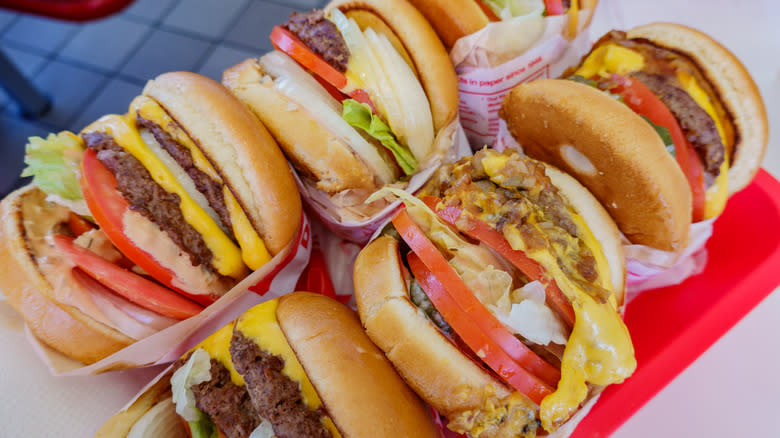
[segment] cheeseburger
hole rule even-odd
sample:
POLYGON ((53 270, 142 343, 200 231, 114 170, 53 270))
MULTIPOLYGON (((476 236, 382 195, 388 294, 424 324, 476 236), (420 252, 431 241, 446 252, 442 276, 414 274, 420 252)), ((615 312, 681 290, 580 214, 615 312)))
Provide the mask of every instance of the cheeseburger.
POLYGON ((258 59, 249 59, 227 70, 223 76, 223 83, 252 109, 273 135, 301 176, 305 185, 317 190, 318 202, 351 209, 358 215, 369 218, 378 205, 364 205, 363 201, 378 188, 391 184, 405 188, 411 176, 443 156, 451 146, 452 126, 456 119, 458 98, 456 77, 444 48, 425 19, 406 1, 369 0, 360 2, 333 1, 323 10, 292 14, 288 22, 272 29, 271 40, 277 50, 258 59))
POLYGON ((382 353, 366 336, 356 315, 350 310, 332 299, 306 292, 296 292, 251 308, 236 320, 202 341, 175 363, 171 371, 130 406, 107 421, 97 433, 98 437, 180 436, 204 437, 223 436, 228 438, 251 437, 439 437, 439 432, 427 409, 396 373, 382 353))
MULTIPOLYGON (((605 101, 582 87, 563 90, 563 86, 551 83, 522 85, 506 96, 502 113, 511 131, 529 155, 546 160, 573 174, 601 199, 622 227, 620 216, 628 215, 631 209, 626 207, 634 181, 628 178, 636 169, 657 166, 651 156, 659 155, 658 145, 663 143, 683 174, 685 182, 665 170, 655 178, 656 185, 665 185, 664 178, 672 178, 679 191, 687 184, 691 193, 690 211, 693 223, 719 216, 729 196, 746 186, 758 170, 768 141, 768 125, 764 105, 755 83, 738 59, 725 48, 705 34, 681 25, 666 23, 652 23, 623 32, 612 31, 601 38, 578 67, 571 70, 571 78, 606 92, 642 117, 657 133, 652 142, 644 134, 628 135, 605 147, 616 151, 599 151, 593 140, 594 135, 610 136, 631 123, 607 120, 593 121, 607 103, 592 107, 590 102, 605 101), (564 159, 564 145, 571 146, 584 156, 599 176, 587 175, 588 168, 577 169, 564 159), (546 119, 541 116, 526 116, 543 107, 548 109, 546 119), (573 139, 575 130, 589 132, 573 139), (567 134, 553 132, 553 127, 567 134), (639 149, 629 156, 629 150, 639 149)), ((655 242, 650 238, 650 245, 673 251, 684 246, 684 239, 655 242)), ((626 233, 633 242, 648 244, 645 238, 632 239, 631 233, 626 233)))
POLYGON ((369 336, 385 353, 409 386, 448 420, 448 429, 474 437, 523 436, 569 432, 607 384, 619 383, 632 374, 636 366, 631 340, 620 316, 624 294, 625 263, 616 226, 595 198, 572 178, 550 166, 512 152, 501 153, 488 149, 442 167, 422 190, 420 200, 395 190, 407 205, 392 219, 392 228, 371 243, 359 254, 354 269, 355 294, 360 317, 369 336))
POLYGON ((33 184, 9 195, 0 205, 3 220, 0 235, 4 263, 0 270, 0 287, 11 305, 24 316, 35 335, 49 346, 88 364, 156 331, 195 314, 264 263, 291 241, 299 225, 302 210, 295 182, 277 145, 253 115, 219 83, 195 74, 180 72, 163 74, 147 84, 142 95, 133 100, 126 115, 106 115, 76 134, 67 132, 29 140, 25 174, 34 176, 33 184))

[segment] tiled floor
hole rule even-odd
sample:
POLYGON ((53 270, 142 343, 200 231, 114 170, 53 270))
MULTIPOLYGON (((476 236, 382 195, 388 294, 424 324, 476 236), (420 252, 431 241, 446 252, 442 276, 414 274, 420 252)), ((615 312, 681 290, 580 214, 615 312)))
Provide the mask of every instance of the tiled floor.
POLYGON ((101 20, 80 24, 47 19, 0 9, 0 48, 39 89, 52 99, 53 109, 39 120, 26 120, 22 118, 16 105, 0 87, 0 198, 23 182, 17 178, 24 166, 23 159, 26 138, 64 130, 79 130, 103 114, 125 111, 131 99, 141 91, 146 80, 166 71, 183 70, 194 71, 219 80, 223 70, 248 57, 257 56, 271 49, 268 37, 273 25, 283 22, 293 10, 306 10, 324 5, 328 0, 136 0, 131 6, 118 14, 101 20))

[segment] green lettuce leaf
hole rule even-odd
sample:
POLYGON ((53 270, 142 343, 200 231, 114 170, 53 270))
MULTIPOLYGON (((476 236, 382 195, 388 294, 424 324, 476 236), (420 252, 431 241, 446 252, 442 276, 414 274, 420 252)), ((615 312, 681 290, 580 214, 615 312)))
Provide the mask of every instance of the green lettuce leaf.
POLYGON ((48 194, 56 195, 68 200, 79 200, 83 198, 79 182, 79 169, 83 156, 85 148, 80 139, 72 133, 65 131, 55 134, 49 134, 46 139, 39 137, 30 137, 26 146, 26 155, 24 160, 27 166, 22 173, 23 177, 32 176, 34 184, 48 194))
POLYGON ((200 411, 200 418, 196 421, 188 421, 189 426, 192 438, 218 438, 217 426, 210 419, 207 415, 200 411))
POLYGON ((379 117, 372 113, 371 108, 366 104, 361 103, 353 99, 346 99, 343 103, 343 107, 342 118, 348 123, 353 126, 361 129, 377 140, 387 149, 392 153, 399 165, 406 175, 412 175, 419 164, 409 149, 398 142, 388 126, 379 117))
POLYGON ((668 152, 674 157, 676 157, 676 150, 670 133, 667 128, 653 123, 650 119, 645 116, 640 116, 644 119, 653 127, 656 132, 661 138, 668 152))

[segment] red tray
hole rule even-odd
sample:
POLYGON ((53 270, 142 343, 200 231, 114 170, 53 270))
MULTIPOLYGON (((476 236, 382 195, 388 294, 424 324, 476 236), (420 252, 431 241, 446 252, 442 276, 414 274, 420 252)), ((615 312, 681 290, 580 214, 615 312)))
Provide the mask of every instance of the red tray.
POLYGON ((598 402, 578 427, 572 437, 581 438, 605 437, 612 433, 652 397, 688 366, 780 284, 780 183, 762 169, 751 185, 730 199, 727 208, 714 225, 713 235, 707 244, 709 259, 704 272, 676 286, 645 292, 627 306, 625 319, 634 343, 638 365, 636 372, 624 384, 607 388, 598 402))

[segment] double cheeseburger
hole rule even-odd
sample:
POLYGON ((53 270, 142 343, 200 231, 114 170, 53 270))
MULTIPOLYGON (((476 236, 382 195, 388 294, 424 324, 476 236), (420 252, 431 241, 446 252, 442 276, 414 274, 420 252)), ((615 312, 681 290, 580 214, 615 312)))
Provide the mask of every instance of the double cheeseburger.
POLYGON ((319 190, 323 198, 338 206, 351 207, 370 215, 363 201, 378 188, 391 184, 404 187, 410 177, 431 161, 442 156, 451 147, 451 135, 439 135, 456 120, 458 98, 456 77, 446 51, 425 19, 406 1, 369 0, 359 2, 333 1, 323 10, 292 14, 288 22, 272 29, 271 40, 277 50, 258 59, 249 59, 227 70, 223 76, 223 83, 252 109, 276 139, 307 185, 319 190))
POLYGON ((575 176, 596 195, 613 215, 630 240, 665 250, 677 250, 685 246, 683 214, 686 210, 694 223, 715 217, 721 213, 729 196, 745 187, 758 170, 768 141, 768 127, 764 105, 755 83, 736 57, 707 35, 679 24, 655 23, 624 31, 612 31, 600 39, 578 67, 570 71, 572 78, 586 85, 566 85, 556 82, 540 82, 519 86, 506 97, 501 113, 511 132, 529 155, 550 162, 575 176), (634 194, 634 188, 647 182, 634 180, 634 174, 652 172, 658 174, 649 181, 661 190, 691 191, 691 200, 683 212, 673 213, 668 221, 643 229, 624 228, 636 211, 630 204, 646 199, 644 194, 634 194), (589 165, 580 165, 567 156, 569 147, 577 151, 589 165), (639 127, 641 118, 623 116, 629 108, 656 130, 639 127), (673 160, 680 171, 665 170, 673 160), (659 159, 665 145, 670 159, 659 159), (604 90, 603 96, 596 96, 595 90, 604 90), (675 230, 670 236, 664 229, 675 230))
POLYGON ((439 431, 426 407, 404 383, 381 352, 366 336, 355 313, 330 298, 306 292, 296 292, 251 308, 236 320, 202 341, 175 363, 171 372, 146 392, 129 407, 108 420, 97 433, 96 437, 186 436, 201 437, 252 438, 342 437, 439 437, 439 431))
POLYGON ((507 0, 409 0, 420 11, 431 24, 447 48, 451 49, 460 38, 470 35, 482 29, 492 22, 509 21, 518 16, 526 16, 536 14, 540 16, 568 15, 569 23, 568 33, 570 37, 576 36, 578 28, 582 28, 588 24, 580 25, 579 19, 589 22, 592 17, 592 12, 598 0, 535 0, 522 2, 507 0), (580 17, 580 10, 589 10, 589 15, 580 17))
POLYGON ((271 137, 248 110, 219 83, 191 73, 165 73, 147 84, 142 95, 134 99, 126 115, 107 115, 88 126, 78 135, 68 132, 29 140, 26 174, 34 176, 33 184, 11 194, 1 203, 0 249, 4 262, 0 268, 0 289, 40 340, 67 355, 90 364, 139 339, 197 313, 286 246, 297 231, 301 215, 300 197, 283 155, 271 137))
POLYGON ((383 350, 405 381, 428 403, 448 420, 448 429, 474 437, 533 436, 571 431, 606 385, 619 383, 632 374, 636 366, 631 338, 621 318, 625 276, 625 263, 617 227, 595 198, 572 178, 552 167, 518 154, 484 149, 455 163, 442 166, 417 199, 394 190, 407 204, 392 220, 392 228, 371 243, 359 254, 354 269, 355 294, 361 320, 370 338, 383 350))

